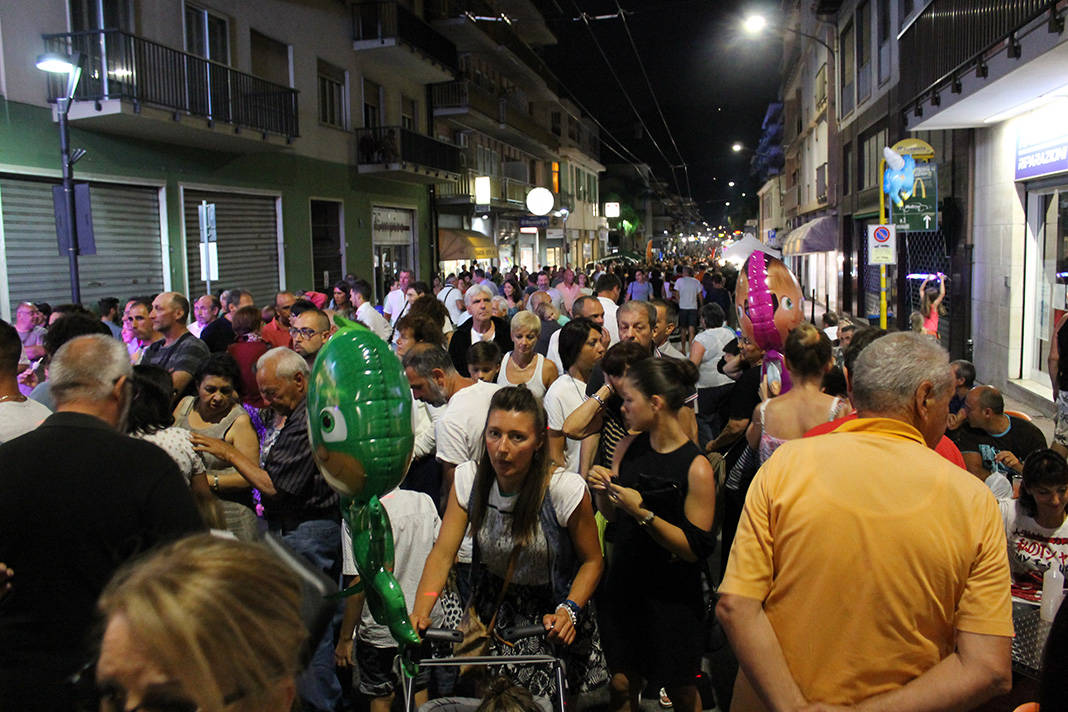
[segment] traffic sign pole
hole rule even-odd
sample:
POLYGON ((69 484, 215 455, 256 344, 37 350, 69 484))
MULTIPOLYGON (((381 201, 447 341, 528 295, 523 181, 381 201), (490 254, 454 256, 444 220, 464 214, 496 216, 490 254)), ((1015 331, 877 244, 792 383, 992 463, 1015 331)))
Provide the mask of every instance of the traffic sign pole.
MULTIPOLYGON (((880 264, 880 329, 887 329, 887 309, 886 286, 887 271, 885 264, 880 264)), ((880 186, 879 194, 880 198, 880 224, 887 224, 885 193, 882 184, 880 186)), ((879 174, 881 181, 886 169, 886 161, 884 157, 880 161, 879 174)))

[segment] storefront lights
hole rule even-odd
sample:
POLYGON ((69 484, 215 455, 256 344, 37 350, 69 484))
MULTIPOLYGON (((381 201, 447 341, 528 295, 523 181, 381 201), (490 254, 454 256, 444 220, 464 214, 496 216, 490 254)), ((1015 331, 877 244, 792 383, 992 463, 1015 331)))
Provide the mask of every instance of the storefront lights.
POLYGON ((489 205, 491 202, 491 181, 489 176, 479 176, 475 178, 475 203, 478 205, 489 205))

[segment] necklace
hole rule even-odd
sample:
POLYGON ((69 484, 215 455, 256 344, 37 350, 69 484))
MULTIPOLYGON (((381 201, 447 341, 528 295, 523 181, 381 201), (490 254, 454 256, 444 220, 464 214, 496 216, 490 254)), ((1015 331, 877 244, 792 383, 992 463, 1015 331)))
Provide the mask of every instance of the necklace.
POLYGON ((13 402, 23 402, 28 398, 24 395, 20 394, 16 394, 12 395, 8 395, 0 396, 0 402, 12 401, 13 402))

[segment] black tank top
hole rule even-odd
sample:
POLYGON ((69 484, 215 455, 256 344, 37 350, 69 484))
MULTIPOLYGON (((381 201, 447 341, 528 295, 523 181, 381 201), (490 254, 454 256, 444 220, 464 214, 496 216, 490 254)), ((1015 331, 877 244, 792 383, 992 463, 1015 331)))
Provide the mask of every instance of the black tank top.
POLYGON ((1057 341, 1060 358, 1057 377, 1058 387, 1059 391, 1064 391, 1068 390, 1068 324, 1064 324, 1057 332, 1057 341))

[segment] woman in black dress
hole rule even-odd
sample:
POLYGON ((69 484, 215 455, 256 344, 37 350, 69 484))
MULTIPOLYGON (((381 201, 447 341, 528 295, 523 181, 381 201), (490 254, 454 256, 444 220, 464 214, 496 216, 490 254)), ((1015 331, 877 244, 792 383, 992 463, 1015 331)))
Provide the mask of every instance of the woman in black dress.
POLYGON ((627 678, 632 712, 637 712, 643 682, 665 687, 677 711, 699 712, 700 704, 695 682, 703 650, 704 606, 701 584, 702 562, 714 549, 715 474, 711 464, 687 435, 678 415, 697 380, 697 368, 689 361, 649 358, 630 367, 622 381, 623 413, 630 430, 642 431, 617 445, 612 470, 595 465, 589 477, 599 511, 614 524, 615 538, 608 575, 604 583, 604 619, 612 624, 601 628, 606 650, 613 651, 610 667, 627 678))

